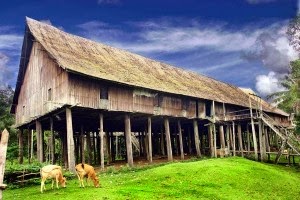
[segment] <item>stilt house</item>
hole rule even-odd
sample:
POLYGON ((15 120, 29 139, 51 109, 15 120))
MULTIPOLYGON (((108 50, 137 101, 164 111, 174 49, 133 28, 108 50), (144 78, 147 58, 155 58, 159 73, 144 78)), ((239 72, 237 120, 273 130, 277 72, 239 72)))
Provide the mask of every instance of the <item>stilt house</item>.
POLYGON ((219 150, 227 150, 232 155, 254 152, 264 159, 270 144, 271 137, 278 125, 285 127, 290 126, 289 115, 263 101, 259 97, 247 94, 237 87, 205 76, 160 62, 120 49, 109 46, 67 33, 52 26, 26 17, 26 26, 16 87, 11 112, 15 114, 16 126, 20 131, 20 146, 23 147, 25 135, 22 130, 28 129, 27 134, 36 134, 37 142, 36 148, 38 160, 42 162, 49 157, 50 161, 55 162, 55 153, 60 155, 66 167, 73 171, 76 162, 88 162, 99 164, 104 168, 104 161, 113 162, 122 147, 129 166, 133 166, 134 160, 144 156, 151 163, 154 156, 166 156, 171 162, 177 154, 182 160, 186 154, 199 156, 206 154, 213 156, 217 156, 219 150), (48 130, 51 134, 49 143, 45 144, 44 132, 48 130), (62 151, 58 153, 55 149, 57 140, 61 142, 62 151), (45 146, 49 147, 50 154, 46 152, 45 146), (133 140, 136 144, 133 150, 133 140))

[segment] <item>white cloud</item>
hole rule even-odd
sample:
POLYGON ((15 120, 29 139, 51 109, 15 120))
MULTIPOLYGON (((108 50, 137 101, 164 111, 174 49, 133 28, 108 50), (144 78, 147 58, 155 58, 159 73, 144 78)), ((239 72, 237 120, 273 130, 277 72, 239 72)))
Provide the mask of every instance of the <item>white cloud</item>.
POLYGON ((274 2, 277 0, 246 0, 246 2, 248 2, 250 4, 258 4, 267 3, 274 2))
POLYGON ((4 88, 3 87, 8 85, 9 80, 11 80, 12 79, 14 74, 12 70, 7 66, 9 61, 9 58, 4 54, 0 52, 0 73, 1 71, 0 76, 0 88, 4 88))
POLYGON ((23 37, 21 35, 13 34, 1 34, 1 31, 0 34, 0 50, 6 49, 9 50, 19 50, 20 48, 20 44, 22 43, 23 37))
POLYGON ((279 91, 283 91, 285 89, 280 85, 280 81, 278 75, 274 72, 269 72, 269 74, 265 75, 260 75, 256 77, 256 89, 261 95, 266 96, 279 91))

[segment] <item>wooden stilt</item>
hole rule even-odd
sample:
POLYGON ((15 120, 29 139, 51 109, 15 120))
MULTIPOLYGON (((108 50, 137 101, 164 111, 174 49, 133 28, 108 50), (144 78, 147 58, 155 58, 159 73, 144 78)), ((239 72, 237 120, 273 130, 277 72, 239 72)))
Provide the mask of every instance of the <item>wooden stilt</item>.
POLYGON ((247 129, 247 146, 248 156, 250 153, 250 135, 249 128, 248 124, 246 125, 247 129))
POLYGON ((165 118, 164 121, 165 130, 166 140, 167 151, 168 161, 172 161, 173 160, 172 149, 171 143, 170 134, 169 119, 167 118, 165 118))
POLYGON ((53 119, 54 118, 50 117, 50 131, 51 135, 50 142, 50 151, 51 163, 54 164, 55 162, 55 137, 53 127, 53 119))
POLYGON ((255 129, 253 116, 251 102, 251 98, 249 95, 249 107, 250 111, 251 123, 252 133, 253 139, 253 143, 255 155, 255 159, 257 162, 258 158, 258 153, 257 142, 255 129))
POLYGON ((20 130, 19 131, 18 137, 19 143, 19 156, 18 154, 19 160, 18 158, 19 164, 23 164, 24 150, 24 146, 23 133, 23 129, 22 129, 20 130))
POLYGON ((188 143, 189 155, 193 154, 192 153, 191 140, 191 134, 190 127, 188 127, 188 143))
POLYGON ((232 125, 232 134, 233 148, 233 156, 236 156, 236 143, 235 128, 235 124, 233 120, 232 125))
POLYGON ((178 124, 179 138, 180 153, 181 160, 184 160, 184 156, 183 145, 182 134, 181 123, 179 119, 177 123, 178 124))
POLYGON ((101 163, 100 161, 101 165, 101 170, 104 170, 104 139, 103 124, 103 115, 101 112, 99 115, 100 128, 99 126, 100 142, 100 155, 101 163))
POLYGON ((240 153, 241 151, 241 156, 244 157, 243 140, 242 142, 242 131, 241 124, 238 124, 238 134, 239 148, 240 153))
POLYGON ((217 135, 216 130, 216 124, 214 123, 212 124, 213 128, 213 135, 214 149, 214 157, 217 158, 217 138, 216 133, 217 135))
POLYGON ((213 157, 214 155, 214 149, 213 134, 213 129, 212 125, 213 124, 209 125, 209 142, 210 152, 210 156, 213 157))
POLYGON ((64 166, 67 170, 68 166, 68 153, 67 142, 67 138, 66 134, 63 134, 62 137, 63 153, 63 156, 62 156, 64 164, 64 166))
POLYGON ((162 127, 161 132, 161 136, 160 140, 161 148, 161 153, 164 157, 165 153, 165 139, 164 134, 165 130, 164 132, 162 127))
POLYGON ((91 133, 89 132, 87 132, 86 138, 86 142, 88 153, 88 164, 90 164, 91 166, 92 162, 92 153, 91 140, 91 136, 90 138, 91 133))
POLYGON ((129 167, 133 167, 133 155, 132 150, 131 133, 131 127, 130 118, 129 114, 126 114, 125 117, 125 132, 126 142, 127 156, 127 160, 129 167))
POLYGON ((151 117, 148 117, 148 156, 149 154, 148 159, 149 163, 152 163, 152 128, 151 117))
POLYGON ((226 125, 226 138, 228 151, 230 152, 231 148, 230 147, 230 129, 229 125, 226 125))
POLYGON ((70 108, 66 108, 66 114, 67 132, 67 140, 68 158, 68 168, 72 173, 76 173, 75 166, 74 146, 73 132, 72 117, 72 113, 70 108))
POLYGON ((197 157, 201 157, 200 144, 199 136, 198 127, 198 123, 196 119, 193 120, 194 134, 195 144, 197 157))
POLYGON ((225 144, 224 128, 223 125, 220 125, 219 128, 220 139, 221 147, 222 148, 224 149, 226 145, 225 144))
POLYGON ((43 162, 43 146, 42 142, 43 144, 42 135, 42 127, 41 122, 37 120, 36 123, 36 131, 37 147, 37 159, 39 162, 43 162))
POLYGON ((31 130, 28 129, 28 133, 27 144, 27 151, 28 155, 27 153, 28 161, 30 164, 31 162, 31 132, 32 134, 31 130))
POLYGON ((81 144, 80 142, 81 146, 81 152, 80 150, 81 154, 81 163, 85 163, 85 140, 84 129, 83 125, 81 125, 80 134, 81 144))
POLYGON ((261 119, 259 119, 258 127, 259 129, 259 137, 260 153, 260 157, 261 161, 266 161, 266 152, 265 139, 265 135, 263 131, 263 124, 261 119))

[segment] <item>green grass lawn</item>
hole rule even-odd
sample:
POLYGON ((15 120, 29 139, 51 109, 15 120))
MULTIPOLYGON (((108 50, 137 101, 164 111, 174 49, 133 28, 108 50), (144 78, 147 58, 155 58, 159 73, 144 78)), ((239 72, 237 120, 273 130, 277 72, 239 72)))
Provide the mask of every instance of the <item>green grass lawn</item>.
POLYGON ((20 199, 24 200, 65 199, 80 200, 97 199, 195 199, 300 199, 300 174, 296 169, 292 168, 261 163, 241 158, 235 157, 236 158, 216 159, 210 159, 191 162, 178 162, 155 167, 149 169, 123 172, 117 173, 104 173, 100 174, 101 188, 96 188, 92 187, 80 188, 77 179, 67 181, 67 188, 63 188, 51 190, 51 182, 46 183, 47 190, 41 195, 39 185, 16 189, 9 189, 5 190, 3 195, 4 199, 20 199))

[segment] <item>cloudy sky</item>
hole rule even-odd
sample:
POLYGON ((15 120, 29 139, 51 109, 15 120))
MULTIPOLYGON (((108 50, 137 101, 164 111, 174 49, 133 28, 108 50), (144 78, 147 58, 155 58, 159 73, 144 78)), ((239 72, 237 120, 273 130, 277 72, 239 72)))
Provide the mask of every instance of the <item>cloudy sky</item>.
POLYGON ((209 0, 205 1, 191 0, 153 0, 149 1, 133 0, 86 0, 70 1, 46 0, 42 1, 34 0, 21 1, 11 0, 0 3, 0 86, 7 85, 15 86, 24 31, 25 16, 51 24, 67 32, 85 37, 97 41, 134 52, 147 57, 203 74, 228 83, 241 87, 251 88, 263 96, 282 89, 278 84, 279 79, 288 71, 289 61, 297 59, 299 55, 289 45, 285 32, 289 21, 297 15, 298 9, 298 0, 209 0))

